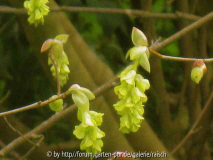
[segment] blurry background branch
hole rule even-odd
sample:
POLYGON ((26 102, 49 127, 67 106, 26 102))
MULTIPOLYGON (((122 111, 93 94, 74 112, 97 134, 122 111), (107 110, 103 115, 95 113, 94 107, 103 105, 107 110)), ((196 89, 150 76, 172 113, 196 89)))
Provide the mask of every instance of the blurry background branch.
POLYGON ((199 116, 194 123, 188 132, 178 145, 172 150, 168 157, 168 158, 177 152, 177 150, 181 148, 184 144, 192 135, 193 133, 194 135, 197 131, 195 130, 198 129, 198 131, 199 133, 199 129, 203 129, 201 128, 197 128, 200 122, 204 115, 210 105, 211 102, 213 98, 213 91, 212 91, 210 96, 209 97, 209 98, 206 103, 202 111, 199 116))
POLYGON ((4 97, 0 100, 0 105, 4 103, 9 97, 11 93, 9 90, 4 97))
MULTIPOLYGON (((181 18, 190 20, 194 21, 199 19, 201 17, 194 15, 180 12, 172 13, 156 13, 147 11, 130 9, 126 9, 104 8, 86 7, 76 7, 66 6, 62 6, 60 7, 54 8, 50 8, 50 11, 57 12, 63 11, 68 12, 84 12, 101 13, 120 14, 125 14, 131 16, 138 16, 146 18, 151 18, 170 19, 177 19, 181 18)), ((27 10, 22 8, 15 8, 4 6, 0 6, 0 13, 6 13, 23 14, 27 14, 27 10)))

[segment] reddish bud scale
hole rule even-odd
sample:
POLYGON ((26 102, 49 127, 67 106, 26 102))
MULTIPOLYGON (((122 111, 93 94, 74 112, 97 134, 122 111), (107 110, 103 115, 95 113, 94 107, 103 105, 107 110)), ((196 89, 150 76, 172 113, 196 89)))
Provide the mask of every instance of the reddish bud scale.
POLYGON ((205 64, 203 60, 196 60, 193 64, 192 68, 194 68, 198 66, 201 66, 205 64))
POLYGON ((46 40, 43 44, 41 48, 41 52, 44 52, 48 50, 51 46, 53 42, 53 40, 51 39, 47 39, 49 40, 46 40))
POLYGON ((206 73, 207 72, 207 68, 205 64, 204 60, 196 60, 193 64, 192 68, 198 67, 202 67, 203 69, 203 73, 206 73))

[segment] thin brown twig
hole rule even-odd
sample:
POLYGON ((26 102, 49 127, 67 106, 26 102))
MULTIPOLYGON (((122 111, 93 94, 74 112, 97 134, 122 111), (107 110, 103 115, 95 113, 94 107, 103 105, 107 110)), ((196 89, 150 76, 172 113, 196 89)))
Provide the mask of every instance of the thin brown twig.
MULTIPOLYGON (((144 11, 132 9, 128 9, 112 8, 106 8, 88 7, 78 7, 66 6, 63 6, 55 8, 50 8, 50 11, 55 12, 65 11, 66 12, 84 12, 101 13, 120 14, 125 14, 131 16, 133 15, 142 17, 147 18, 152 18, 171 19, 177 19, 182 18, 195 21, 196 20, 197 20, 202 17, 200 17, 195 15, 184 13, 179 12, 173 13, 159 13, 144 11)), ((14 8, 6 6, 0 6, 0 13, 8 13, 23 14, 27 14, 27 10, 23 8, 14 8)))
POLYGON ((162 59, 176 61, 191 62, 193 62, 199 60, 203 60, 205 62, 213 62, 213 58, 206 58, 202 59, 198 58, 191 58, 177 57, 163 55, 152 49, 150 49, 148 50, 156 56, 162 59))
MULTIPOLYGON (((18 159, 22 156, 18 155, 20 154, 14 151, 13 150, 10 154, 11 156, 17 159, 18 159)), ((0 139, 0 147, 2 148, 6 146, 0 139)))
MULTIPOLYGON (((43 140, 44 140, 44 136, 42 135, 37 135, 36 137, 39 138, 39 140, 36 144, 36 145, 33 146, 23 157, 18 160, 26 160, 32 153, 37 147, 39 147, 43 140)), ((35 137, 34 137, 34 138, 35 138, 35 137)))
POLYGON ((11 17, 5 24, 4 23, 0 29, 0 33, 4 32, 8 27, 9 26, 11 25, 15 18, 15 16, 11 17))
POLYGON ((168 158, 175 154, 180 147, 182 147, 189 138, 190 136, 196 132, 197 132, 197 129, 196 128, 204 115, 206 111, 210 105, 211 102, 213 98, 213 90, 212 92, 204 107, 199 116, 196 120, 191 128, 187 134, 181 141, 170 153, 168 157, 168 158))
POLYGON ((0 100, 0 105, 4 103, 9 97, 11 93, 9 90, 4 97, 0 100))
POLYGON ((57 94, 58 96, 61 92, 61 89, 59 76, 58 67, 57 63, 52 52, 52 51, 51 49, 49 55, 50 53, 50 57, 53 63, 56 73, 57 88, 57 94))
POLYGON ((4 118, 9 127, 15 132, 17 133, 24 139, 31 144, 35 145, 32 141, 27 138, 18 130, 13 127, 4 115, 4 118))
MULTIPOLYGON (((165 40, 160 43, 152 45, 152 46, 149 48, 157 51, 177 40, 181 37, 185 35, 187 33, 195 29, 209 21, 213 18, 213 12, 209 14, 200 19, 182 30, 175 34, 171 36, 165 40)), ((30 134, 40 134, 44 132, 50 128, 58 121, 64 118, 70 114, 75 108, 76 110, 76 105, 73 105, 57 114, 54 115, 32 130, 26 134, 24 135, 26 136, 30 136, 30 134)), ((0 156, 2 156, 6 155, 12 150, 13 150, 20 145, 25 142, 24 139, 23 139, 19 137, 5 147, 1 150, 0 151, 0 156)), ((94 92, 96 96, 99 96, 105 91, 113 86, 113 84, 118 78, 119 77, 115 76, 114 77, 95 90, 94 92)), ((65 97, 67 95, 63 95, 66 94, 66 93, 62 94, 59 94, 61 95, 55 97, 51 102, 57 99, 65 97)), ((51 101, 49 100, 46 101, 42 103, 44 105, 49 104, 47 103, 51 101)), ((38 105, 36 102, 34 105, 33 103, 34 108, 38 107, 38 105)), ((1 117, 1 112, 0 115, 1 117)))
POLYGON ((54 97, 52 97, 42 102, 40 101, 30 105, 19 108, 12 110, 0 113, 0 117, 9 115, 17 113, 28 110, 36 108, 42 107, 58 99, 64 98, 68 95, 68 91, 64 93, 61 93, 61 94, 54 97))
POLYGON ((200 27, 206 23, 212 20, 213 18, 213 12, 210 12, 210 13, 199 19, 195 22, 184 28, 178 32, 169 37, 160 43, 150 47, 150 49, 152 49, 158 51, 172 43, 172 42, 177 41, 177 40, 191 31, 196 29, 200 27))

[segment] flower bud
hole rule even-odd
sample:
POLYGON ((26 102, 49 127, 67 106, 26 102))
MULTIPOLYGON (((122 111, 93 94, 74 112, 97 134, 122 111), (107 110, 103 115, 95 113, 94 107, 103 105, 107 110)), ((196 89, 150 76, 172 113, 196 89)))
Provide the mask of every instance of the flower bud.
POLYGON ((132 41, 135 46, 148 46, 148 42, 146 37, 143 32, 138 29, 134 27, 133 26, 132 35, 132 41))
POLYGON ((62 34, 57 36, 53 39, 63 42, 61 43, 66 43, 69 36, 70 35, 64 34, 62 34))
POLYGON ((142 67, 148 72, 150 73, 150 65, 147 54, 142 54, 140 58, 140 61, 139 62, 142 67))
MULTIPOLYGON (((49 104, 49 105, 51 109, 52 110, 56 112, 58 112, 62 110, 63 108, 63 100, 61 99, 59 99, 55 101, 49 104)), ((56 97, 57 96, 52 96, 52 98, 56 97)))
POLYGON ((63 74, 70 73, 69 67, 65 64, 63 64, 61 68, 61 73, 63 74))
POLYGON ((46 40, 43 44, 41 48, 41 52, 44 52, 50 48, 53 42, 53 40, 51 39, 47 39, 49 40, 46 40))
POLYGON ((197 61, 195 61, 193 65, 193 68, 191 72, 191 77, 192 81, 193 81, 198 84, 199 84, 199 83, 202 78, 204 74, 207 70, 206 66, 204 62, 205 61, 199 60, 197 61))
POLYGON ((130 58, 130 60, 134 60, 139 58, 139 56, 140 58, 142 54, 146 54, 147 47, 143 46, 138 46, 140 47, 134 47, 129 50, 130 58))

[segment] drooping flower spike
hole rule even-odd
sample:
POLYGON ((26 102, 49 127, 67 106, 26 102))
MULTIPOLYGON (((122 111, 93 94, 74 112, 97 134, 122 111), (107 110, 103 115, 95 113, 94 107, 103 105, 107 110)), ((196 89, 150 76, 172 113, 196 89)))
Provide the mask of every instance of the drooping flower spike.
POLYGON ((58 73, 60 82, 60 85, 63 86, 67 83, 69 72, 70 74, 69 66, 68 68, 69 63, 68 58, 65 52, 64 51, 63 44, 66 43, 67 39, 68 39, 68 35, 64 34, 56 36, 54 39, 49 39, 44 42, 41 49, 41 52, 43 52, 47 50, 49 50, 50 53, 48 57, 48 63, 51 67, 50 68, 51 71, 53 76, 56 77, 56 72, 55 67, 51 59, 51 55, 52 53, 57 64, 58 73))
POLYGON ((145 92, 150 86, 149 81, 139 74, 137 74, 137 68, 139 64, 147 71, 150 72, 149 55, 148 44, 146 36, 139 29, 135 28, 133 28, 132 35, 132 39, 133 43, 135 46, 128 51, 126 57, 126 58, 130 57, 131 58, 129 59, 134 61, 133 65, 128 66, 119 76, 121 84, 121 85, 118 86, 114 88, 115 93, 117 94, 120 100, 115 104, 114 105, 115 108, 118 114, 121 115, 120 122, 120 130, 124 133, 135 132, 139 129, 141 121, 143 120, 144 106, 143 104, 147 101, 147 95, 146 97, 145 92))
POLYGON ((28 14, 29 16, 28 21, 32 24, 34 23, 36 27, 39 23, 43 24, 44 22, 44 16, 46 16, 49 12, 49 8, 46 4, 50 1, 46 0, 26 0, 24 3, 24 7, 28 10, 28 14))
POLYGON ((72 85, 70 89, 69 89, 72 95, 72 98, 74 102, 77 106, 78 107, 78 111, 77 116, 79 121, 81 121, 81 125, 75 126, 74 134, 78 139, 82 139, 82 141, 80 145, 80 149, 82 150, 86 150, 87 153, 92 153, 94 154, 98 152, 101 152, 101 148, 103 147, 103 141, 101 140, 105 135, 105 133, 98 128, 102 123, 102 117, 104 114, 89 110, 89 100, 91 100, 95 98, 94 94, 89 90, 80 86, 76 84, 72 85))

